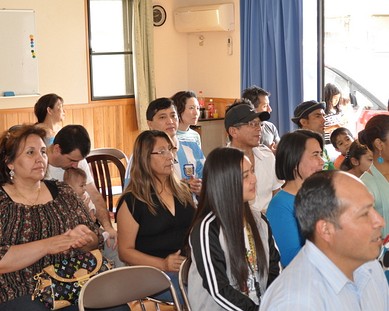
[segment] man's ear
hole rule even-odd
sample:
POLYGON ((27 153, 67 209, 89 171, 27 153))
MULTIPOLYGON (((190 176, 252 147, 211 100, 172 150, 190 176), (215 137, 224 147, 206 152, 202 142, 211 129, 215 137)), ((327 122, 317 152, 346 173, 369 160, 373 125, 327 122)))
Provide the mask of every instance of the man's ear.
POLYGON ((150 130, 154 129, 152 127, 152 121, 148 120, 147 119, 147 124, 150 130))
POLYGON ((231 127, 233 126, 229 127, 228 132, 229 135, 233 138, 235 138, 237 134, 238 129, 235 127, 231 127))
POLYGON ((316 231, 316 236, 327 242, 329 242, 332 238, 332 234, 334 229, 334 225, 331 223, 325 220, 318 220, 315 227, 316 231))
POLYGON ((303 118, 302 117, 299 121, 301 125, 302 129, 303 128, 307 126, 309 122, 308 119, 303 118))
POLYGON ((61 150, 62 151, 60 146, 58 145, 60 144, 53 144, 52 147, 53 153, 60 154, 61 154, 61 150))

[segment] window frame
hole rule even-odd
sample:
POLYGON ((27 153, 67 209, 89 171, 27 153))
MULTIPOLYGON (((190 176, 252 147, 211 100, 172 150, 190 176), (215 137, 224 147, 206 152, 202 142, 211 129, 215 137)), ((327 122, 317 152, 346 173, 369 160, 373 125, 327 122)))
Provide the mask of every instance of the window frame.
POLYGON ((93 0, 87 0, 87 7, 88 29, 88 51, 89 73, 90 93, 91 101, 110 100, 116 99, 131 98, 135 98, 134 81, 134 71, 129 69, 130 67, 128 61, 125 61, 125 78, 127 82, 130 78, 129 84, 132 94, 124 95, 117 95, 97 96, 94 94, 93 73, 93 56, 103 56, 122 55, 125 57, 129 55, 131 59, 133 55, 131 40, 132 39, 130 31, 132 31, 132 19, 130 15, 130 0, 122 0, 123 10, 123 34, 127 34, 127 36, 129 51, 102 52, 94 52, 92 49, 92 42, 91 11, 90 7, 93 0))

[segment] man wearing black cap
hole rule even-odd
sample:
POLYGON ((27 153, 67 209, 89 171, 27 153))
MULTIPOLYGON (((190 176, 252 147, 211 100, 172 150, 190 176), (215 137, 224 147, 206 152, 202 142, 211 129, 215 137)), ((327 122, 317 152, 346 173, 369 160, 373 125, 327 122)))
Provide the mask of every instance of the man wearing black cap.
MULTIPOLYGON (((325 102, 318 102, 314 100, 310 101, 306 101, 300 104, 295 108, 294 112, 294 116, 291 120, 300 128, 310 130, 324 135, 325 113, 325 102)), ((335 169, 333 162, 330 159, 327 151, 324 147, 323 154, 323 158, 325 162, 323 169, 328 170, 335 169)))
POLYGON ((259 216, 260 211, 265 212, 270 201, 273 195, 280 189, 282 182, 277 179, 275 173, 275 158, 271 150, 264 145, 260 145, 261 133, 261 122, 269 119, 270 115, 268 112, 256 112, 250 101, 246 99, 242 99, 241 101, 237 102, 228 109, 225 116, 225 127, 230 140, 230 146, 242 150, 252 163, 257 178, 256 195, 254 202, 249 202, 255 216, 259 216))

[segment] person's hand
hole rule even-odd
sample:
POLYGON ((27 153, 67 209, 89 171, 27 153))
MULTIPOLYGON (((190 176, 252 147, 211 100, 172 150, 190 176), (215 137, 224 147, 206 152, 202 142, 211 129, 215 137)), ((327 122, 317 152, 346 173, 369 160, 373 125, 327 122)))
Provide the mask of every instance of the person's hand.
POLYGON ((117 245, 117 232, 114 228, 110 227, 111 228, 104 228, 105 232, 106 232, 110 235, 109 236, 106 241, 107 247, 112 248, 114 250, 116 249, 117 245))
MULTIPOLYGON (((52 237, 47 239, 47 244, 46 242, 47 250, 47 254, 51 255, 61 253, 66 253, 73 249, 79 248, 84 246, 93 240, 84 228, 79 228, 76 230, 72 230, 70 229, 63 234, 52 237)), ((89 231, 91 230, 86 227, 89 231)))
POLYGON ((92 242, 93 242, 93 236, 92 238, 93 231, 90 230, 86 225, 80 224, 81 225, 77 225, 74 229, 69 230, 64 234, 75 238, 76 240, 72 248, 79 248, 83 247, 92 242))
POLYGON ((193 176, 191 176, 190 179, 189 179, 186 181, 190 189, 190 191, 197 195, 200 195, 202 183, 202 179, 196 178, 193 176))
POLYGON ((185 260, 185 257, 180 255, 181 251, 180 250, 175 253, 168 255, 164 260, 164 271, 177 272, 178 272, 182 262, 185 260))

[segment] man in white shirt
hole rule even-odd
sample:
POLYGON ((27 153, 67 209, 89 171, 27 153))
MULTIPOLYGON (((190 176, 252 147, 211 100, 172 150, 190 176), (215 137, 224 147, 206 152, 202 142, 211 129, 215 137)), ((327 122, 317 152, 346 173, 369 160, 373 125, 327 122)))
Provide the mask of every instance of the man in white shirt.
POLYGON ((228 109, 225 116, 225 127, 230 139, 230 146, 242 150, 250 160, 254 167, 255 174, 257 178, 256 195, 254 202, 249 202, 255 216, 260 217, 259 213, 265 213, 272 197, 280 188, 283 182, 277 179, 275 172, 275 157, 271 150, 267 147, 260 144, 262 121, 268 120, 271 115, 267 112, 256 112, 250 101, 243 99, 237 102, 228 109))
POLYGON ((87 176, 86 189, 90 197, 96 208, 96 217, 104 229, 109 234, 109 238, 106 241, 107 246, 115 249, 117 244, 117 232, 112 226, 112 225, 107 207, 102 196, 96 187, 88 165, 85 159, 88 154, 89 154, 91 146, 89 135, 84 127, 80 125, 67 125, 60 130, 55 137, 53 144, 49 146, 47 150, 48 162, 48 167, 45 179, 55 179, 63 181, 64 170, 70 167, 78 167, 85 171, 87 176))
POLYGON ((381 231, 385 224, 384 220, 374 207, 374 199, 366 187, 359 179, 352 175, 341 171, 332 170, 318 172, 306 179, 296 196, 295 202, 296 214, 302 233, 307 242, 297 255, 265 292, 260 311, 281 311, 293 310, 306 311, 310 310, 327 311, 340 310, 345 311, 368 310, 389 310, 389 287, 381 265, 377 260, 382 244, 381 231))

